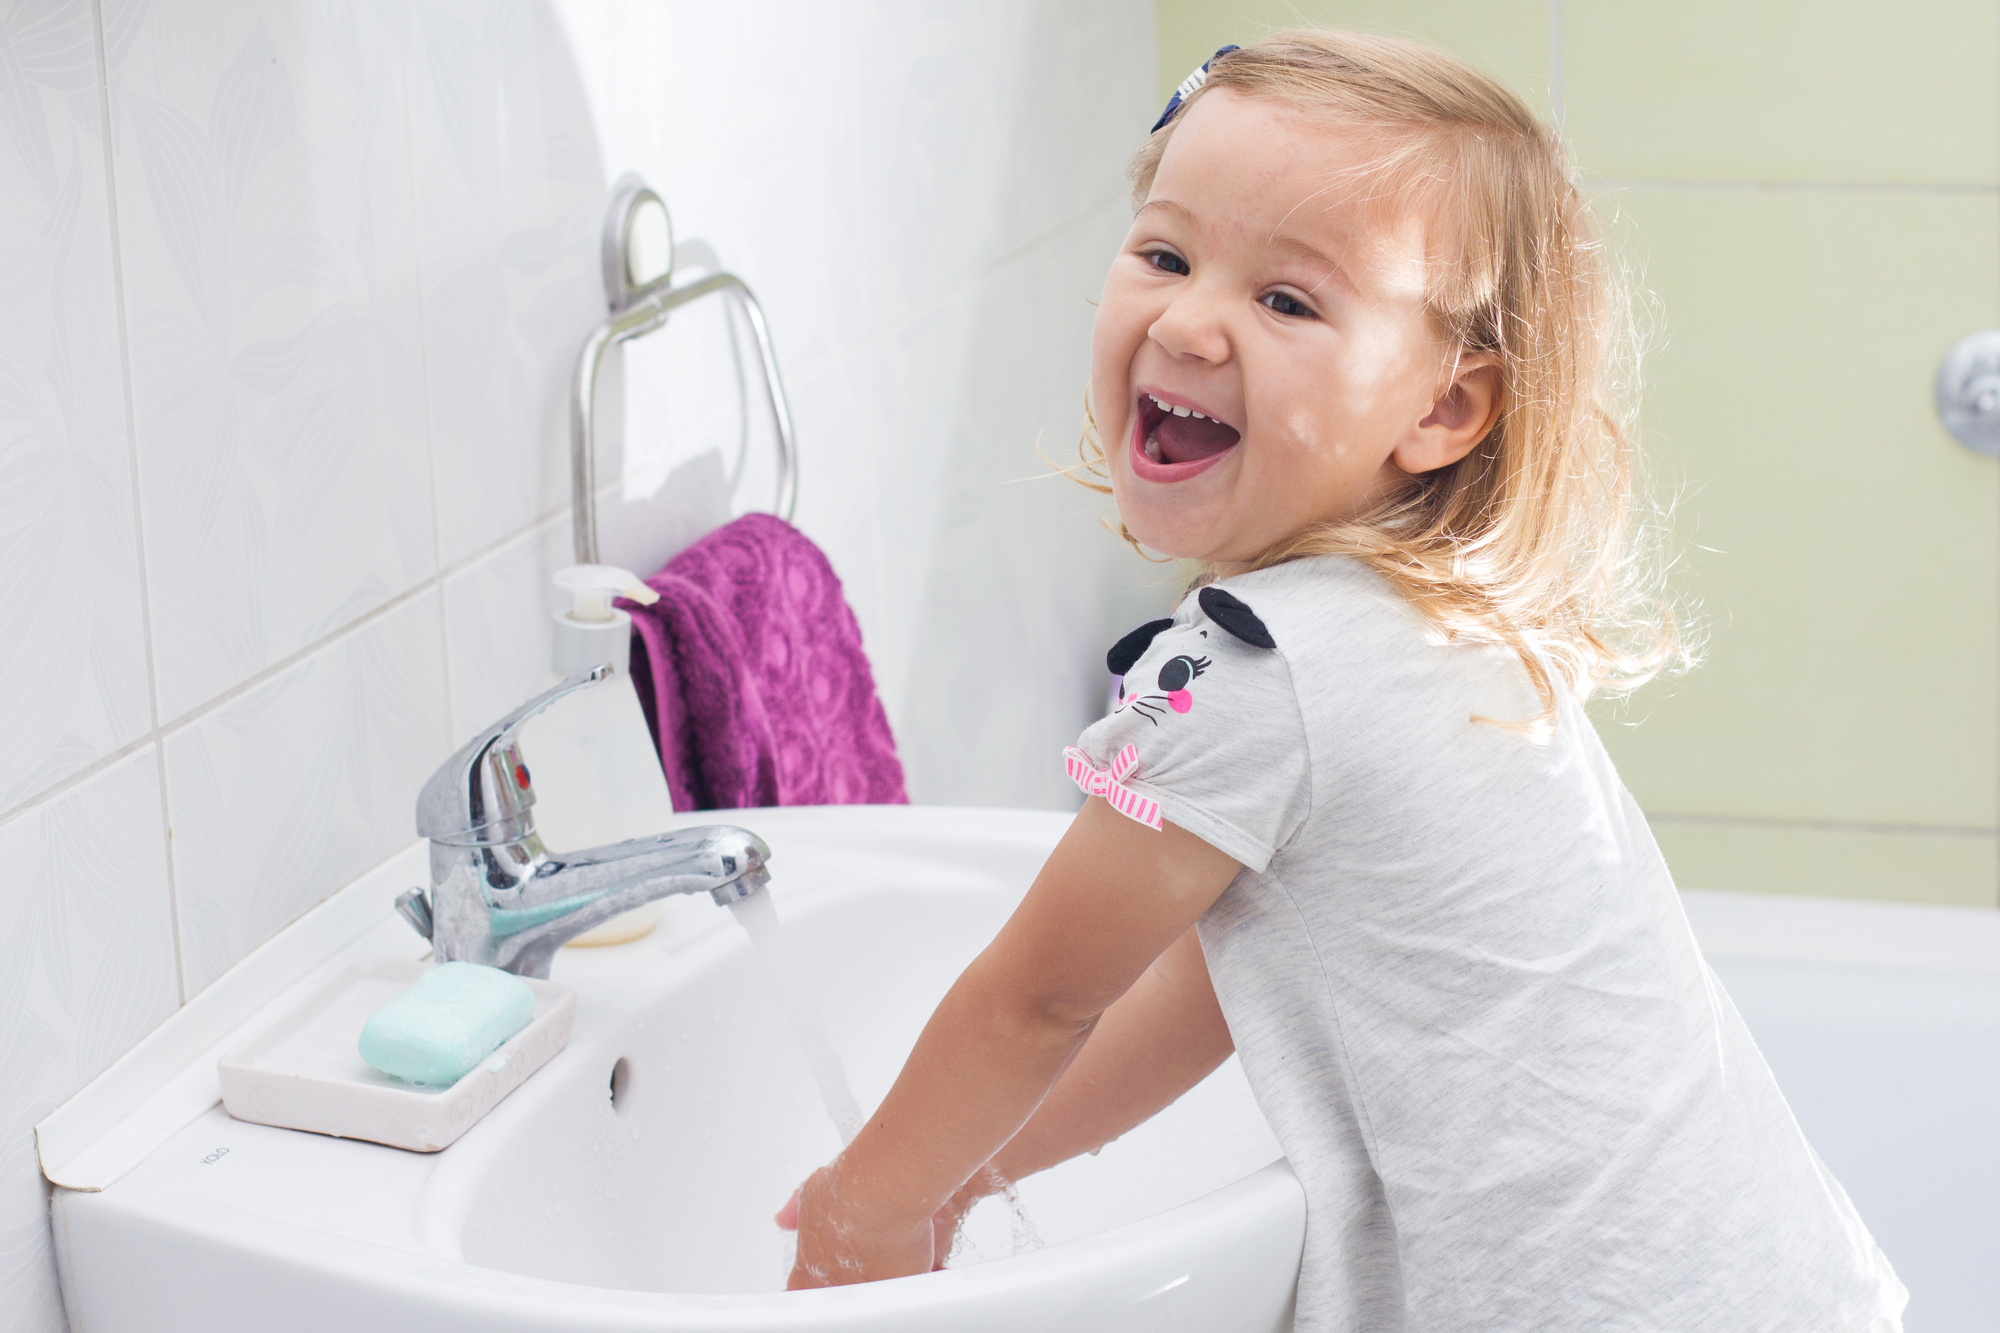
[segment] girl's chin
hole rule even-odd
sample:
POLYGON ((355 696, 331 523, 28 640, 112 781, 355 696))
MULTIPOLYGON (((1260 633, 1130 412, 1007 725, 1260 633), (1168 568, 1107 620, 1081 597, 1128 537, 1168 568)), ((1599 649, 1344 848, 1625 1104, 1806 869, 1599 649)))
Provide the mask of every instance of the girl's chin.
POLYGON ((1120 520, 1126 533, 1148 552, 1173 560, 1208 560, 1216 545, 1212 536, 1200 522, 1190 522, 1188 514, 1162 511, 1153 506, 1119 497, 1117 507, 1120 520))

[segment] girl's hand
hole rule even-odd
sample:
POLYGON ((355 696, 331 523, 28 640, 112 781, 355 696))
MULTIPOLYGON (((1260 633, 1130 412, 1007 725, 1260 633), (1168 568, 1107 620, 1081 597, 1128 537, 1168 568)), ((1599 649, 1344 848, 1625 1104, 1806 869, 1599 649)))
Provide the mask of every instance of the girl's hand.
POLYGON ((797 1254, 787 1290, 795 1290, 863 1282, 928 1272, 942 1256, 935 1248, 933 1218, 924 1218, 914 1224, 882 1223, 866 1218, 861 1211, 845 1206, 835 1182, 836 1163, 813 1173, 776 1218, 782 1228, 789 1222, 798 1232, 797 1254))
POLYGON ((964 1218, 989 1191, 980 1190, 976 1184, 985 1172, 974 1174, 973 1179, 959 1189, 932 1217, 933 1257, 932 1272, 944 1269, 964 1218))
MULTIPOLYGON (((932 1216, 932 1271, 940 1271, 944 1268, 965 1216, 983 1197, 969 1182, 932 1216)), ((801 1191, 795 1190, 786 1204, 779 1210, 774 1219, 779 1229, 796 1232, 799 1228, 801 1191)))
MULTIPOLYGON (((1090 796, 1000 934, 961 975, 932 1015, 887 1098, 837 1159, 802 1185, 797 1213, 799 1245, 790 1288, 845 1284, 930 1271, 939 1258, 938 1227, 955 1225, 960 1187, 986 1164, 1012 1179, 1102 1143, 1170 1101, 1227 1055, 1227 1033, 1217 1012, 1213 1026, 1222 1036, 1220 1055, 1187 1032, 1169 1033, 1165 1048, 1178 1053, 1083 1126, 1070 1114, 1019 1161, 995 1161, 1030 1121, 1108 1013, 1138 987, 1177 941, 1201 955, 1190 929, 1242 869, 1232 858, 1171 822, 1155 830, 1135 822, 1090 796)), ((1084 1101, 1094 1101, 1088 1086, 1142 1054, 1129 1040, 1105 1043, 1119 1053, 1078 1089, 1084 1101)), ((1216 1009, 1204 968, 1197 987, 1174 987, 1216 1009)))

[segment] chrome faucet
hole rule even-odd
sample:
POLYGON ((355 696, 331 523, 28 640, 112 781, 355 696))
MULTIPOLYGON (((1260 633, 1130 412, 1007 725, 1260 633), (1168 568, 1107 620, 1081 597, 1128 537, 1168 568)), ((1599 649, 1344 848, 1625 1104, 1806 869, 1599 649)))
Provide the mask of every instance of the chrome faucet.
POLYGON ((611 667, 603 664, 564 681, 509 713, 455 753, 426 783, 417 801, 417 832, 430 841, 430 893, 413 888, 396 899, 396 910, 433 944, 439 961, 463 960, 546 980, 555 952, 564 942, 636 906, 674 894, 708 892, 719 906, 746 898, 766 885, 769 847, 751 831, 724 825, 693 827, 570 853, 549 853, 533 826, 535 796, 516 733, 527 720, 563 696, 606 678, 611 667))

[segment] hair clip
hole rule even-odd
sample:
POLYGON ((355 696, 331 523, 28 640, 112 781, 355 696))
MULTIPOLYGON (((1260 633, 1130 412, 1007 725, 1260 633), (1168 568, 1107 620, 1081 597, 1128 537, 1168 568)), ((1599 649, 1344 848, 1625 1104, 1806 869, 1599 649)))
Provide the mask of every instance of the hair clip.
POLYGON ((1237 44, 1223 46, 1182 82, 1171 97, 1149 133, 1155 133, 1169 122, 1185 100, 1204 85, 1214 60, 1226 54, 1241 49, 1237 44))

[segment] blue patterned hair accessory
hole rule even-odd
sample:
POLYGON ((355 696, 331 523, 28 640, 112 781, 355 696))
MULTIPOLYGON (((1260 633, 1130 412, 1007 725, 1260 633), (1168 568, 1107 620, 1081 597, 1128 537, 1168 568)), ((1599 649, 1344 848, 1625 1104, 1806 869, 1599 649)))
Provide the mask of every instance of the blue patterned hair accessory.
POLYGON ((1237 44, 1223 46, 1182 82, 1171 97, 1149 133, 1155 133, 1169 122, 1185 100, 1204 85, 1214 60, 1226 54, 1241 49, 1237 44))

